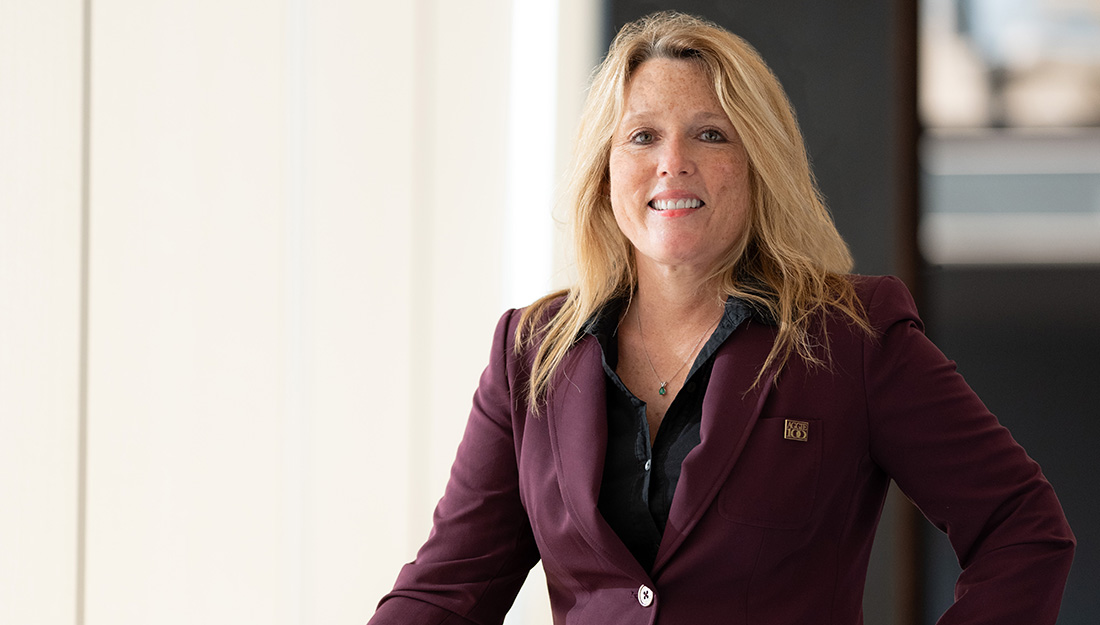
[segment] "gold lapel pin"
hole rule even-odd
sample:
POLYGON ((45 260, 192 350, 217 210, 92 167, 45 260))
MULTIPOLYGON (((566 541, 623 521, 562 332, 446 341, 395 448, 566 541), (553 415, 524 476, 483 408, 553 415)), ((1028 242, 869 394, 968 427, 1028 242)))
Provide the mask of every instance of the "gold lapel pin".
POLYGON ((784 423, 784 438, 788 440, 807 442, 809 433, 809 422, 789 419, 786 419, 784 423))

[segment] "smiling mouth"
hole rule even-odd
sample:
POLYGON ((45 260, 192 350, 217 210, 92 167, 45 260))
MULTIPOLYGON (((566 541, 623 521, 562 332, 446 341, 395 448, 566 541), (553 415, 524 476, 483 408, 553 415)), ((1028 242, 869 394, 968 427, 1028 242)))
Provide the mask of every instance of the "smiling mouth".
POLYGON ((706 204, 698 199, 681 199, 655 200, 649 201, 649 206, 654 209, 660 211, 678 209, 689 209, 700 208, 706 204))

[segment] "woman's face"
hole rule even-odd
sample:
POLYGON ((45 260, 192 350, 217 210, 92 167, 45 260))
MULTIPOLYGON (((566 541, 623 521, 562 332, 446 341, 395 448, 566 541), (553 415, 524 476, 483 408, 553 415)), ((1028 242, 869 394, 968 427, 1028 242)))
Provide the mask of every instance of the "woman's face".
POLYGON ((611 205, 618 226, 635 248, 639 270, 645 264, 710 271, 745 232, 749 212, 750 198, 747 154, 735 130, 721 106, 704 71, 690 61, 657 58, 646 61, 636 69, 625 91, 624 113, 612 139, 609 168, 611 205))

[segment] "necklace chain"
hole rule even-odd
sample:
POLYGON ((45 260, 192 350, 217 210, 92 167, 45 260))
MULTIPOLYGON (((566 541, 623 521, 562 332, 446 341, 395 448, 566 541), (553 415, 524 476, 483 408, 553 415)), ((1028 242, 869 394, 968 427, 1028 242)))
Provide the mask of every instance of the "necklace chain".
POLYGON ((667 386, 680 372, 687 364, 705 337, 711 334, 713 330, 721 322, 721 317, 703 333, 688 353, 687 357, 676 370, 668 380, 662 381, 661 377, 657 372, 653 364, 646 345, 640 317, 640 306, 635 308, 636 318, 640 336, 647 361, 655 377, 660 384, 658 394, 664 396, 667 392, 667 386))

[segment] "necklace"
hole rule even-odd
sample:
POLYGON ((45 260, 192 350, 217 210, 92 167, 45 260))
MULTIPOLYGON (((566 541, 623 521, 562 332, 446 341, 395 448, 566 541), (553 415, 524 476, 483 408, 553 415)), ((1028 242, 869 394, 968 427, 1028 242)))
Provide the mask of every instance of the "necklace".
POLYGON ((635 309, 638 328, 642 343, 644 352, 650 367, 660 385, 657 393, 662 396, 667 393, 667 386, 679 373, 686 365, 705 337, 710 335, 713 330, 721 320, 721 317, 703 333, 689 352, 687 357, 668 380, 662 381, 661 377, 656 371, 649 354, 645 341, 640 318, 640 307, 635 309))

